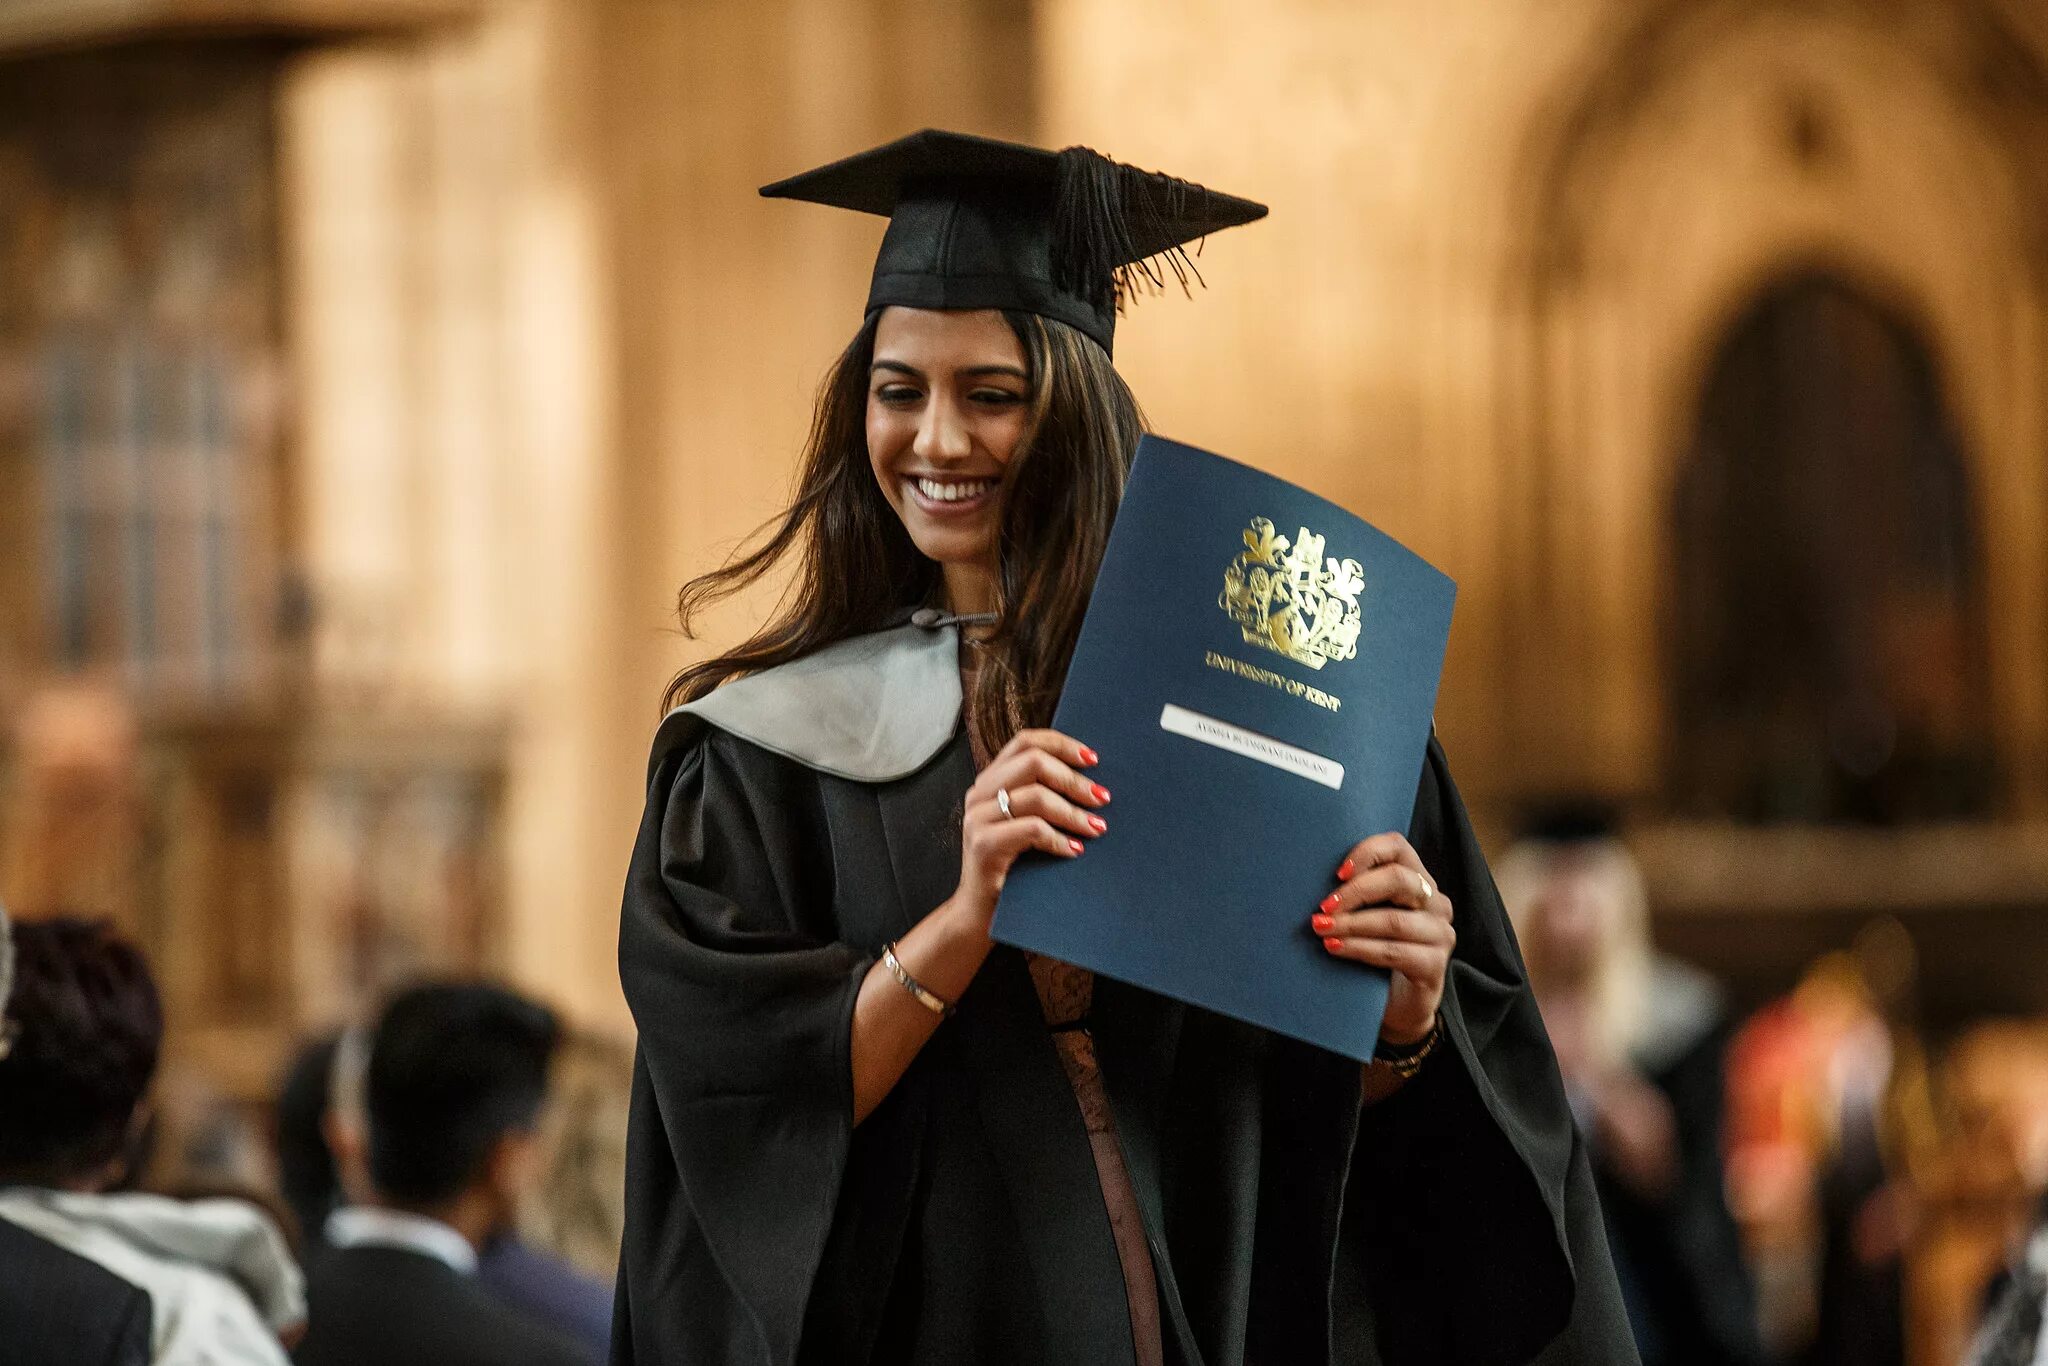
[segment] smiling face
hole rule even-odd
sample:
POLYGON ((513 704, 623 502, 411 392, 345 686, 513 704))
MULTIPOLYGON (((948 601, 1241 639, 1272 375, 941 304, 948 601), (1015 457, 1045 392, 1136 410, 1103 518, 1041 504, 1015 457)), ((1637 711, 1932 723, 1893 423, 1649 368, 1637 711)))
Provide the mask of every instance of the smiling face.
POLYGON ((1028 428, 1032 409, 1030 379, 1023 347, 1003 315, 996 310, 947 311, 889 307, 878 320, 866 407, 866 439, 872 467, 880 488, 920 552, 941 565, 952 611, 985 611, 994 601, 997 517, 1003 477, 1028 428))
POLYGON ((1583 859, 1560 854, 1528 916, 1529 955, 1541 961, 1553 975, 1571 981, 1581 980, 1593 972, 1614 912, 1609 885, 1583 859))

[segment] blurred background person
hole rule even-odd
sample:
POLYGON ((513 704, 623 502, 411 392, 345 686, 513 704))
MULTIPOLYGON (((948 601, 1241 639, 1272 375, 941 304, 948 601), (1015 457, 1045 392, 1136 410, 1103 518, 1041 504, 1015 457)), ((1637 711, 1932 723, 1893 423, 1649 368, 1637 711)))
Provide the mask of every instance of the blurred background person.
MULTIPOLYGON (((1958 1078, 1950 1093, 1962 1142, 1952 1177, 1968 1185, 1969 1205, 1979 1212, 2017 1205, 2020 1216, 2005 1231, 2004 1264, 1982 1298, 1982 1312, 1970 1325, 1970 1346, 1964 1358, 1973 1366, 1999 1366, 2037 1361, 2043 1348, 2044 1311, 2048 1311, 2048 1197, 2042 1194, 2048 1161, 2048 1029, 2035 1022, 2009 1021, 1977 1029, 1953 1049, 1944 1064, 1958 1078)), ((1953 1298, 1966 1295, 1983 1280, 1966 1266, 1946 1289, 1953 1298)), ((1924 1242, 1939 1245, 1950 1231, 1931 1220, 1924 1242)))
MULTIPOLYGON (((373 1026, 360 1074, 360 1130, 347 1121, 329 1124, 343 1188, 355 1198, 326 1219, 323 1250, 311 1265, 311 1327, 294 1358, 303 1366, 333 1366, 361 1362, 432 1366, 517 1362, 548 1366, 595 1362, 596 1354, 534 1313, 511 1307, 479 1279, 479 1255, 510 1230, 537 1174, 537 1126, 559 1037, 559 1023, 546 1008, 497 986, 436 982, 396 995, 373 1026)), ((334 1066, 337 1091, 345 1097, 353 1088, 352 1036, 343 1036, 334 1066)), ((555 1290, 524 1261, 514 1270, 529 1304, 555 1290)), ((356 1104, 346 1097, 336 1114, 356 1104)))
POLYGON ((151 1309, 151 1360, 160 1363, 222 1363, 280 1366, 287 1360, 279 1337, 295 1334, 304 1319, 302 1281, 279 1230, 260 1209, 233 1199, 183 1201, 119 1189, 133 1167, 164 1027, 156 987, 142 954, 105 924, 62 917, 14 926, 14 983, 6 1009, 8 1043, 0 1078, 0 1220, 94 1262, 147 1294, 151 1309))
POLYGON ((1645 1366, 1755 1366, 1763 1359, 1749 1274, 1724 1192, 1721 1142, 1727 1022, 1718 988, 1705 974, 1652 950, 1643 875, 1617 835, 1612 812, 1591 803, 1547 813, 1500 859, 1498 875, 1577 1120, 1591 1146, 1596 1182, 1623 1293, 1645 1366))
POLYGON ((291 1213, 303 1260, 312 1261, 325 1246, 324 1235, 326 1220, 343 1202, 340 1178, 329 1138, 336 1057, 343 1035, 327 1031, 304 1042, 288 1064, 274 1100, 272 1134, 280 1194, 291 1213))
POLYGON ((1968 1366, 2034 1366, 2040 1359, 2044 1316, 2048 1316, 2048 1221, 2044 1221, 2029 1235, 2019 1261, 1993 1297, 1968 1355, 1968 1366))
MULTIPOLYGON (((1881 917, 1862 925, 1849 948, 1820 954, 1789 993, 1758 1008, 1735 1035, 1729 1050, 1728 1181, 1759 1275, 1773 1284, 1772 1342, 1808 1366, 1894 1366, 1907 1360, 1954 1360, 1954 1348, 1926 1346, 1939 1340, 1927 1311, 1916 1335, 1909 1305, 1909 1253, 1921 1244, 1920 1276, 1949 1281, 1940 1298, 1956 1303, 1965 1324, 1982 1278, 1932 1250, 1927 1205, 1947 1205, 1983 1238, 2007 1222, 1994 1208, 2011 1200, 2023 1181, 2007 1131, 1972 1135, 1973 1054, 1982 1051, 1968 1034, 1951 1049, 1939 1098, 1917 1009, 1917 958, 1911 938, 1897 920, 1881 917)), ((1993 1092, 2010 1090, 2003 1074, 1991 1082, 1993 1092)))
MULTIPOLYGON (((631 1055, 609 1041, 571 1033, 562 1039, 551 1065, 548 1096, 539 1119, 539 1176, 520 1195, 517 1221, 492 1232, 478 1256, 479 1286, 499 1301, 578 1340, 598 1360, 608 1355, 612 1306, 610 1275, 616 1265, 623 1192, 623 1142, 631 1055)), ((293 1213, 310 1264, 327 1248, 327 1218, 346 1202, 336 1149, 351 1153, 356 1183, 362 1183, 363 1077, 368 1030, 319 1034, 303 1045, 287 1069, 274 1108, 274 1133, 281 1194, 293 1213)))
MULTIPOLYGON (((19 1366, 146 1366, 151 1356, 151 1304, 146 1292, 71 1251, 0 1219, 0 1337, 19 1366)), ((14 1031, 7 1012, 13 977, 12 927, 4 908, 0 906, 0 1062, 11 1049, 14 1031)))
POLYGON ((584 1031, 566 1031, 553 1062, 549 1095, 540 1120, 541 1169, 522 1207, 518 1224, 492 1240, 483 1251, 479 1273, 486 1288, 514 1307, 522 1307, 577 1338, 604 1360, 609 1356, 615 1278, 624 1216, 625 1147, 632 1063, 631 1050, 612 1038, 584 1031))

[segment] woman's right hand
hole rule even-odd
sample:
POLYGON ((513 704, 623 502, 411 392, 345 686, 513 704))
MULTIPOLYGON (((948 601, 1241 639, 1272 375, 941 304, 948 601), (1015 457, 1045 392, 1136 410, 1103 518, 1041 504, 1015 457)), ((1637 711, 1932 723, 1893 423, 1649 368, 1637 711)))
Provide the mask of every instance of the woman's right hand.
POLYGON ((1103 834, 1107 825, 1093 810, 1109 803, 1111 793, 1076 770, 1095 765, 1097 755, 1077 740, 1049 728, 1020 731, 982 771, 965 797, 960 881, 952 899, 957 911, 972 918, 984 933, 994 913, 996 899, 1016 858, 1033 848, 1063 859, 1079 856, 1085 846, 1082 841, 1103 834), (1007 792, 1009 814, 1005 817, 999 797, 1007 792))
MULTIPOLYGON (((1030 848, 1070 859, 1107 826, 1090 810, 1108 804, 1110 793, 1076 770, 1096 764, 1095 754, 1068 736, 1042 729, 1020 732, 982 771, 964 798, 960 882, 948 900, 922 919, 894 946, 900 967, 942 1002, 959 1003, 993 947, 988 934, 998 895, 1016 859, 1030 848), (1007 815, 997 797, 1006 793, 1007 815)), ((853 1117, 860 1124, 889 1093, 939 1026, 942 1016, 909 994, 883 962, 876 961, 863 979, 855 1006, 852 1033, 853 1117)))

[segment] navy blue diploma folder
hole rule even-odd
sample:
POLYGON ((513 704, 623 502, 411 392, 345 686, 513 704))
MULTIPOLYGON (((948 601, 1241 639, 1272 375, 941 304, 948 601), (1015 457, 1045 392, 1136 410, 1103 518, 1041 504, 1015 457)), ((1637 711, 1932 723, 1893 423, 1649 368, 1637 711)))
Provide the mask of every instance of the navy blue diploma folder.
POLYGON ((1361 837, 1409 828, 1456 594, 1451 580, 1358 517, 1285 481, 1207 452, 1147 435, 1140 444, 1053 724, 1100 753, 1090 776, 1111 790, 1107 830, 1076 859, 1028 858, 1010 874, 993 924, 995 938, 1366 1061, 1373 1053, 1387 994, 1385 972, 1328 955, 1309 920, 1335 886, 1335 867, 1361 837))

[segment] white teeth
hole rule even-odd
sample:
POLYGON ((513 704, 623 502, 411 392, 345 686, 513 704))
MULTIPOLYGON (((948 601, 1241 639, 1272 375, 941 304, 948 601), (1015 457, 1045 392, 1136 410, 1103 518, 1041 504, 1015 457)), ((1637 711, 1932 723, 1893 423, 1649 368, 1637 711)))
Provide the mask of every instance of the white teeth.
POLYGON ((992 479, 953 483, 944 483, 921 477, 913 481, 920 492, 930 500, 942 502, 962 501, 976 497, 993 487, 996 481, 992 479))

